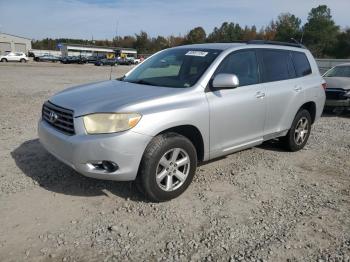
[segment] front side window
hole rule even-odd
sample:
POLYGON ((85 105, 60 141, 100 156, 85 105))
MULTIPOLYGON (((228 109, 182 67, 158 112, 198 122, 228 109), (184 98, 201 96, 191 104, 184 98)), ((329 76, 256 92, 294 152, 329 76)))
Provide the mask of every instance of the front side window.
POLYGON ((251 50, 245 51, 240 51, 229 54, 222 62, 219 66, 215 73, 215 75, 222 73, 234 74, 238 77, 240 86, 244 86, 251 85, 259 83, 259 75, 258 64, 256 55, 255 51, 251 50))
POLYGON ((221 50, 207 49, 176 48, 175 48, 166 50, 146 60, 133 71, 122 79, 123 81, 147 85, 161 86, 163 87, 186 88, 194 85, 204 73, 218 55, 220 54, 221 50))
POLYGON ((293 65, 289 51, 281 50, 271 50, 262 50, 262 54, 264 66, 263 74, 264 76, 264 82, 269 82, 285 80, 296 77, 296 73, 293 65))
POLYGON ((324 76, 325 77, 350 77, 350 66, 337 66, 328 71, 324 76))

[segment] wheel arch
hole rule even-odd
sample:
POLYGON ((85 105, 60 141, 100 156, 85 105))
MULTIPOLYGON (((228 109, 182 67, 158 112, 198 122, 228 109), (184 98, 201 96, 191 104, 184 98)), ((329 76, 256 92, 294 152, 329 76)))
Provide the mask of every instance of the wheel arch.
POLYGON ((197 158, 199 162, 203 161, 205 153, 203 136, 202 135, 199 129, 193 125, 178 125, 180 126, 176 126, 168 128, 162 131, 157 134, 158 135, 171 132, 176 133, 183 136, 187 138, 191 141, 195 148, 197 153, 197 158))
POLYGON ((303 109, 307 110, 310 113, 312 125, 315 121, 316 117, 316 103, 312 101, 310 101, 305 103, 299 108, 300 109, 296 112, 298 112, 303 109))

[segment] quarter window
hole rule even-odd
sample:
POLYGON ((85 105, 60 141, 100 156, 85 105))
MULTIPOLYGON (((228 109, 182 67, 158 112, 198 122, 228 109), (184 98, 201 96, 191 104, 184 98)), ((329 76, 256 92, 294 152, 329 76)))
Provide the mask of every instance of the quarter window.
POLYGON ((257 60, 255 51, 251 50, 246 51, 241 51, 230 54, 224 59, 220 65, 215 73, 215 75, 222 73, 234 74, 239 78, 240 86, 244 86, 251 85, 259 83, 259 73, 257 60))
POLYGON ((294 65, 295 65, 296 72, 298 77, 300 77, 308 75, 312 73, 311 67, 309 62, 305 54, 301 52, 297 52, 293 51, 292 53, 294 65))

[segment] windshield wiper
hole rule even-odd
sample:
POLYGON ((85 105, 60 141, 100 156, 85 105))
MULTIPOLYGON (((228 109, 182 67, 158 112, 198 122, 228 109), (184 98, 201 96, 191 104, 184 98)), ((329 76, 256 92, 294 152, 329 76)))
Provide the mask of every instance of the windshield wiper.
POLYGON ((148 85, 157 85, 155 84, 142 79, 135 81, 126 81, 128 82, 137 84, 148 85))

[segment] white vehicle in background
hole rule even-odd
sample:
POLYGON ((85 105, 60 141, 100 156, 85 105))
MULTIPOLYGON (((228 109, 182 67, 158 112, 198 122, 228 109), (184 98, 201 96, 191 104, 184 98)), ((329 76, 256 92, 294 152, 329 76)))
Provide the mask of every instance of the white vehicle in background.
POLYGON ((132 56, 128 57, 125 58, 126 62, 130 62, 127 64, 132 64, 136 65, 140 63, 142 61, 138 58, 136 58, 132 56))
POLYGON ((141 63, 141 59, 139 58, 134 58, 133 62, 135 63, 133 64, 137 64, 141 63))
POLYGON ((0 61, 3 62, 20 62, 24 63, 28 61, 29 60, 25 53, 21 52, 10 52, 5 55, 0 56, 0 61))

